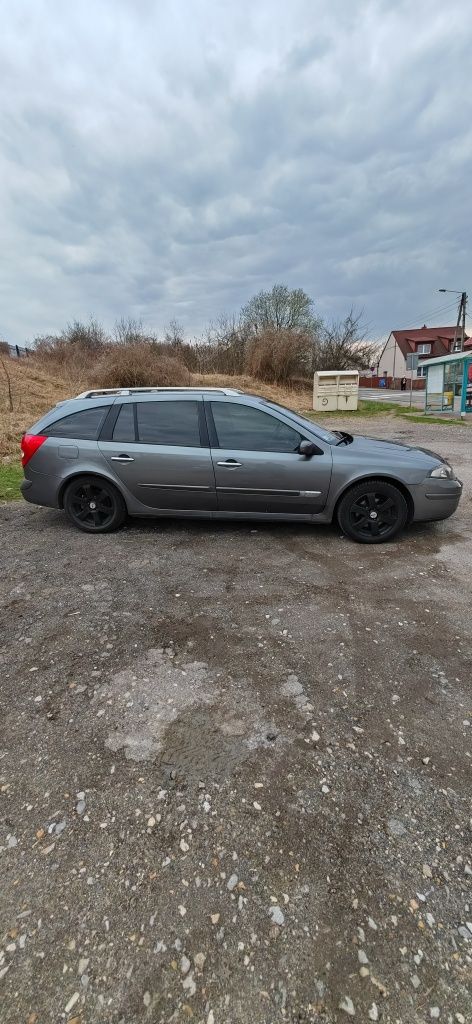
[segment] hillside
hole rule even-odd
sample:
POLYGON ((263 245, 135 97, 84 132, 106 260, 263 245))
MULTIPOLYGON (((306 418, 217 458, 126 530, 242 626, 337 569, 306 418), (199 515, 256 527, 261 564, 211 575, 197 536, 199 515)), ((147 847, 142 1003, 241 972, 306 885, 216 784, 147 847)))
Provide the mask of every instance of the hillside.
POLYGON ((56 403, 74 392, 65 381, 45 371, 35 363, 34 359, 19 359, 1 357, 0 362, 0 460, 7 456, 18 455, 20 438, 25 429, 56 403), (10 411, 9 391, 7 375, 10 381, 13 411, 10 411))

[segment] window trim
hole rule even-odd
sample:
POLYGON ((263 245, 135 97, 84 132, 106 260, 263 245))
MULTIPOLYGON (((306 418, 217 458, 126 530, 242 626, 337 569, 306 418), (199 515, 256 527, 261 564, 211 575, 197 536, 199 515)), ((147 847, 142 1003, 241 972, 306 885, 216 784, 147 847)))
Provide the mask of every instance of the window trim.
POLYGON ((416 349, 416 354, 420 356, 424 356, 431 355, 432 349, 432 342, 418 342, 416 349))
POLYGON ((136 415, 135 408, 135 403, 128 403, 118 402, 112 406, 108 415, 105 420, 99 439, 101 441, 108 441, 118 444, 116 445, 132 444, 136 443, 137 433, 136 415), (132 405, 133 411, 134 433, 134 438, 127 441, 119 441, 113 437, 114 430, 119 417, 122 410, 125 405, 132 405))
POLYGON ((210 402, 204 401, 204 406, 209 440, 210 448, 218 448, 219 445, 211 404, 210 402))
MULTIPOLYGON (((212 409, 213 404, 226 406, 231 405, 243 406, 245 408, 261 413, 266 416, 281 423, 300 437, 300 440, 313 440, 304 436, 301 431, 294 428, 291 423, 287 423, 283 418, 278 416, 273 413, 249 404, 240 402, 210 399, 204 402, 208 426, 210 441, 210 447, 220 450, 249 451, 263 451, 263 449, 244 449, 233 446, 222 446, 219 441, 212 409)), ((289 452, 271 451, 271 454, 276 454, 297 455, 297 451, 289 452)))
POLYGON ((133 414, 134 427, 135 441, 136 444, 141 443, 139 439, 138 419, 137 412, 137 402, 132 402, 133 414))
POLYGON ((98 439, 100 441, 107 441, 112 440, 113 431, 123 403, 118 403, 110 406, 109 410, 101 428, 98 439))

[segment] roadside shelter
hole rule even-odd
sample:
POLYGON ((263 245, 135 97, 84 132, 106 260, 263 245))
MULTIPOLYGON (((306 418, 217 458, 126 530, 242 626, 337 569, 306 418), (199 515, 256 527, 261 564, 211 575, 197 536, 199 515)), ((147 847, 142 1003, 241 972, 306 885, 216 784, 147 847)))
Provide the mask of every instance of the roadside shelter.
POLYGON ((426 371, 426 385, 425 408, 426 412, 452 412, 463 415, 472 413, 472 350, 462 351, 428 360, 425 367, 426 371))

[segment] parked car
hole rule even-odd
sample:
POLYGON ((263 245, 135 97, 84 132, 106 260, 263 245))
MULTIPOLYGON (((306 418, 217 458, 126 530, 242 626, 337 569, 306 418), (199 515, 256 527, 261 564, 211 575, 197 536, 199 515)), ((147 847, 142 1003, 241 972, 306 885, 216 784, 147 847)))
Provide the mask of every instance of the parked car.
POLYGON ((59 404, 32 426, 22 439, 23 497, 31 503, 65 510, 75 527, 93 534, 120 528, 127 515, 146 517, 164 516, 328 523, 334 520, 345 534, 358 542, 375 543, 389 540, 410 522, 445 519, 456 510, 463 488, 449 464, 438 454, 399 443, 327 430, 308 419, 270 401, 228 388, 132 388, 111 390, 91 390, 59 404))

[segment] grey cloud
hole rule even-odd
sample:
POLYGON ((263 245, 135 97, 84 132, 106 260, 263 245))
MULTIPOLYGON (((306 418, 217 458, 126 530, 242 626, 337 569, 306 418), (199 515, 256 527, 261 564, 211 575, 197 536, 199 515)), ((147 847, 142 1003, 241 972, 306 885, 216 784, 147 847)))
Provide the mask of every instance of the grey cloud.
POLYGON ((325 37, 321 36, 315 37, 305 42, 297 45, 289 52, 287 60, 287 66, 289 70, 297 74, 309 67, 313 62, 326 56, 332 48, 332 41, 325 37))
POLYGON ((208 319, 238 308, 255 291, 279 280, 308 289, 324 316, 341 316, 352 302, 363 307, 376 337, 410 322, 440 303, 437 287, 468 287, 470 221, 467 217, 472 149, 467 33, 472 19, 467 0, 453 0, 444 11, 420 0, 416 4, 336 0, 329 7, 320 0, 263 0, 256 6, 244 0, 235 8, 208 0, 165 3, 88 0, 72 7, 53 0, 19 1, 6 9, 0 55, 6 83, 0 108, 3 271, 0 286, 0 333, 18 342, 92 311, 110 327, 116 317, 128 312, 161 330, 173 315, 183 321, 189 333, 198 333, 208 319))

